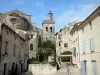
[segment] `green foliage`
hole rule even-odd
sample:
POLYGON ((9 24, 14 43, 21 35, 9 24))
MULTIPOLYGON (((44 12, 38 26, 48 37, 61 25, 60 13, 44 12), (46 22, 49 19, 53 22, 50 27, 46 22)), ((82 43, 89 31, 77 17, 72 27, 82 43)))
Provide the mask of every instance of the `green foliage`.
POLYGON ((49 56, 53 54, 54 56, 54 62, 56 62, 56 49, 55 44, 51 41, 49 40, 45 41, 41 41, 41 36, 39 36, 38 41, 38 46, 36 54, 39 59, 40 62, 48 59, 48 55, 49 56))
POLYGON ((40 48, 37 48, 36 53, 38 57, 40 54, 40 48))
POLYGON ((38 39, 38 47, 41 47, 41 36, 39 34, 38 39))
POLYGON ((48 48, 55 49, 55 45, 52 41, 48 40, 47 41, 43 41, 41 45, 42 48, 48 48))

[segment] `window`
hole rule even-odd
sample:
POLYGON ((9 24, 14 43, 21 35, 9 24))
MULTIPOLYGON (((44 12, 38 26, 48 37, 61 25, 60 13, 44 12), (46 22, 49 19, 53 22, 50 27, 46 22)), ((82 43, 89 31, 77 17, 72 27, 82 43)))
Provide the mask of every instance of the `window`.
POLYGON ((86 48, 85 41, 82 41, 82 50, 84 54, 86 50, 86 48))
POLYGON ((90 51, 93 52, 94 52, 94 39, 92 38, 90 38, 90 51))
POLYGON ((59 46, 61 46, 61 42, 59 42, 59 46))
POLYGON ((7 71, 7 63, 5 63, 4 66, 4 71, 3 75, 6 75, 7 71))
POLYGON ((59 33, 59 37, 58 35, 59 39, 61 38, 59 33))
POLYGON ((6 29, 6 33, 8 36, 9 33, 8 29, 6 29))
POLYGON ((97 72, 97 65, 96 60, 92 60, 92 68, 93 72, 92 70, 93 74, 94 75, 98 75, 97 72))
POLYGON ((82 74, 80 75, 87 75, 87 61, 81 61, 81 72, 82 74))
POLYGON ((46 27, 46 31, 48 31, 48 27, 46 27))
POLYGON ((68 43, 64 43, 64 47, 68 47, 68 43))
POLYGON ((52 27, 50 27, 50 31, 52 32, 52 27))
POLYGON ((14 45, 14 49, 13 54, 15 57, 16 49, 16 45, 14 45))
POLYGON ((85 73, 87 69, 87 64, 86 63, 88 62, 84 61, 85 73))
POLYGON ((84 28, 82 28, 82 34, 84 34, 84 28))
POLYGON ((33 50, 33 44, 30 44, 30 50, 33 50))
POLYGON ((8 50, 8 41, 6 41, 5 44, 5 54, 8 55, 8 52, 7 54, 8 50))
POLYGON ((91 31, 92 29, 92 24, 93 23, 89 22, 90 28, 91 31))
POLYGON ((11 21, 13 25, 17 23, 17 20, 14 18, 12 18, 11 21))

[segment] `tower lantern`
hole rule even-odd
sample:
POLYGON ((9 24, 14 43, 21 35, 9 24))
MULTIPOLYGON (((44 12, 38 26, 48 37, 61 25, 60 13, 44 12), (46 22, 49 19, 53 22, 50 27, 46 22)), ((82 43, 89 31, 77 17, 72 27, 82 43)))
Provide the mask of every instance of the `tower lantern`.
POLYGON ((49 11, 48 16, 48 20, 52 20, 52 15, 53 15, 51 11, 49 11))

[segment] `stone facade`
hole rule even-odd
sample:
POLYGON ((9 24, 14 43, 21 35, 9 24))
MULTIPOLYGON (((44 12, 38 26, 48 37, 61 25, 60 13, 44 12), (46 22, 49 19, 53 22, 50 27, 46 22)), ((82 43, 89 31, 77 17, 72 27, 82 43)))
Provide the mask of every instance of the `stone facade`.
POLYGON ((26 44, 26 40, 22 37, 16 32, 15 33, 14 29, 10 28, 8 25, 4 24, 2 24, 1 27, 2 43, 1 52, 0 68, 0 75, 7 75, 9 71, 12 71, 12 67, 14 64, 14 70, 16 65, 18 68, 18 72, 20 73, 22 71, 27 70, 27 58, 28 54, 27 56, 26 44))
MULTIPOLYGON (((30 60, 28 59, 33 57, 36 55, 32 55, 35 54, 36 49, 38 45, 37 42, 38 41, 37 38, 38 32, 37 27, 31 24, 31 15, 28 15, 18 10, 13 10, 13 11, 6 13, 1 13, 0 16, 0 21, 1 25, 3 23, 7 25, 9 29, 10 28, 11 28, 14 33, 15 31, 15 34, 14 34, 11 32, 9 32, 9 36, 8 36, 4 34, 2 34, 4 38, 0 39, 2 40, 1 45, 2 43, 2 47, 0 51, 0 57, 2 56, 2 52, 5 52, 5 41, 10 42, 7 44, 11 44, 9 46, 9 50, 12 50, 8 52, 9 56, 4 56, 3 60, 0 61, 0 63, 2 66, 0 66, 1 67, 3 68, 1 69, 0 67, 0 70, 3 74, 4 70, 3 71, 4 67, 4 63, 7 68, 6 69, 7 71, 5 75, 7 75, 9 69, 10 71, 11 69, 13 61, 16 64, 18 64, 19 70, 19 71, 23 71, 27 69, 27 66, 28 62, 26 61, 30 60), (16 48, 17 53, 16 51, 16 56, 13 55, 13 46, 14 46, 15 49, 15 46, 16 46, 17 50, 16 48), (31 42, 33 44, 32 47, 33 45, 33 50, 30 50, 30 46, 31 42), (17 36, 16 40, 15 41, 14 37, 17 36), (7 41, 7 37, 9 38, 7 41), (21 40, 23 39, 26 41, 21 40), (22 37, 22 39, 19 38, 22 37), (16 45, 12 45, 15 44, 16 44, 16 45), (32 53, 33 53, 33 54, 29 54, 32 53), (22 65, 22 69, 21 67, 22 65), (20 53, 22 54, 19 54, 20 53)), ((3 33, 3 30, 5 34, 6 32, 8 29, 2 30, 1 26, 0 28, 2 31, 3 33)), ((2 75, 1 73, 0 75, 2 75)))
MULTIPOLYGON (((93 13, 82 22, 77 23, 72 26, 69 32, 69 35, 65 35, 70 37, 69 38, 68 41, 69 39, 72 43, 71 42, 70 46, 72 53, 72 58, 73 64, 76 64, 79 69, 80 67, 81 73, 83 75, 98 75, 100 74, 99 70, 100 72, 100 67, 99 69, 100 63, 99 65, 100 61, 100 58, 99 60, 100 54, 99 46, 100 40, 99 31, 100 25, 99 27, 100 21, 100 5, 93 13)), ((58 49, 58 45, 56 48, 56 50, 60 50, 58 52, 62 49, 58 49)), ((59 33, 56 35, 57 37, 60 32, 57 32, 59 33)), ((58 38, 56 41, 57 44, 58 40, 58 38)), ((66 36, 65 41, 67 38, 66 36)), ((68 45, 69 47, 69 42, 68 45)))
MULTIPOLYGON (((70 57, 70 61, 68 62, 73 63, 74 61, 71 60, 73 59, 73 56, 72 56, 72 41, 71 40, 70 34, 69 34, 73 26, 77 23, 73 22, 68 24, 68 27, 66 27, 62 29, 59 32, 56 33, 56 55, 57 55, 57 61, 58 61, 58 59, 60 57, 60 59, 61 59, 61 57, 70 57), (69 54, 67 55, 67 54, 65 54, 63 55, 64 52, 66 52, 66 53, 71 53, 71 54, 69 54)), ((60 61, 61 61, 61 60, 60 61)))

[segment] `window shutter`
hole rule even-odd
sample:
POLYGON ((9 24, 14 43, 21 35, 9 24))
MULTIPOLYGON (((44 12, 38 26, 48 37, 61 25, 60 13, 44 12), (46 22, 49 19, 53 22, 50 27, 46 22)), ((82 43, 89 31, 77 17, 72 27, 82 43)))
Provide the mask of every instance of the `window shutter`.
POLYGON ((92 63, 93 75, 97 75, 97 66, 96 61, 92 61, 92 63))
POLYGON ((90 50, 93 51, 94 51, 94 39, 92 37, 90 40, 90 50))
POLYGON ((87 75, 87 66, 86 61, 81 61, 81 75, 87 75))
POLYGON ((86 48, 85 41, 82 41, 82 51, 85 52, 86 50, 86 48))
POLYGON ((81 75, 85 75, 85 68, 84 61, 81 61, 81 75))

